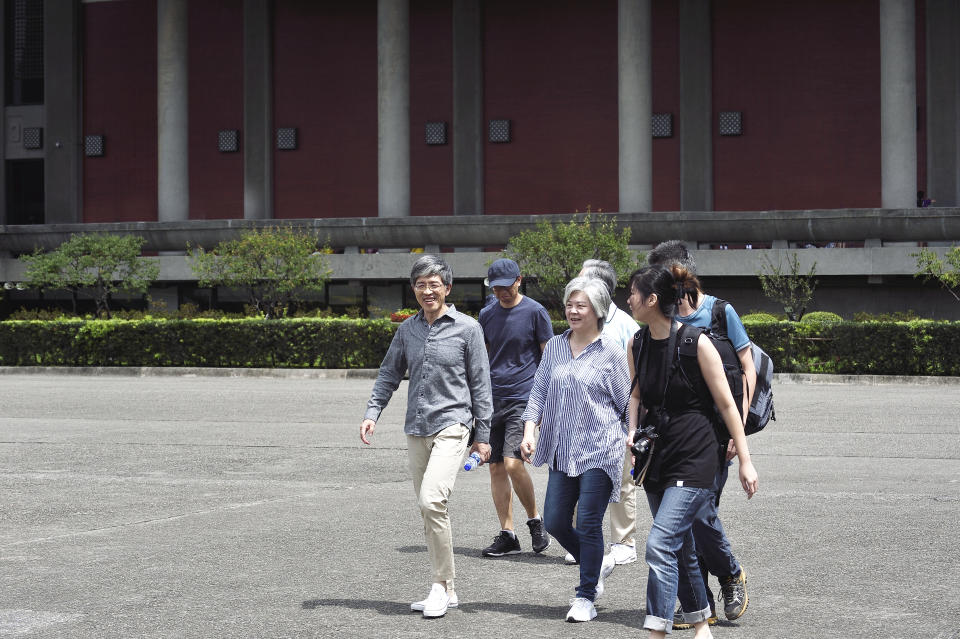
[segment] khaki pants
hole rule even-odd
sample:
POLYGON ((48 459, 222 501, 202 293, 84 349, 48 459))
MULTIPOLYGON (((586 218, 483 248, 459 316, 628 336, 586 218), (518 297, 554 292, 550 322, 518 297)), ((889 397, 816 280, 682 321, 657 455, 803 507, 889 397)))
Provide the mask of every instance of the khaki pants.
POLYGON ((610 542, 616 544, 635 545, 636 519, 636 488, 630 470, 632 470, 630 449, 626 449, 622 477, 620 499, 619 503, 611 503, 608 508, 610 521, 610 542))
POLYGON ((425 538, 431 564, 433 582, 440 583, 453 580, 455 575, 453 547, 450 521, 447 510, 447 502, 454 486, 458 471, 466 451, 470 429, 462 424, 454 424, 429 437, 407 436, 409 469, 412 476, 420 510, 423 520, 425 538))

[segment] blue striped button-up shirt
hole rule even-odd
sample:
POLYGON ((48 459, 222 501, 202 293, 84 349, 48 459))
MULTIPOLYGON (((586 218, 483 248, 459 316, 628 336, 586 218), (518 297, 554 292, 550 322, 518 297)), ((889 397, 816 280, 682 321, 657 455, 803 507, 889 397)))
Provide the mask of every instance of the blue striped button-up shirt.
POLYGON ((546 346, 522 420, 540 422, 539 439, 532 463, 537 466, 546 465, 573 478, 592 468, 602 469, 611 479, 613 487, 609 501, 619 501, 626 431, 620 417, 628 401, 630 386, 626 355, 619 345, 610 343, 609 337, 602 336, 587 346, 576 359, 572 355, 568 339, 569 329, 561 335, 551 338, 546 346))
POLYGON ((481 327, 476 320, 459 312, 450 304, 448 312, 430 324, 425 319, 422 311, 402 323, 396 333, 380 368, 364 417, 376 421, 409 368, 408 398, 404 431, 408 435, 424 437, 432 435, 453 424, 460 423, 476 429, 475 442, 489 442, 490 421, 492 414, 492 399, 488 357, 481 327))

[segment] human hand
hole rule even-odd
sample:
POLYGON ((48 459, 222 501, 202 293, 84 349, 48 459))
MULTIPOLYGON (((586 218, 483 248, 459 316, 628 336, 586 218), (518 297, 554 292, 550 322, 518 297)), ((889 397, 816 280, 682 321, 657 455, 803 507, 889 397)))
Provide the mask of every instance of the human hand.
POLYGON ((368 438, 368 436, 372 436, 375 430, 376 422, 371 419, 364 419, 361 424, 360 429, 360 437, 363 443, 367 445, 371 443, 368 438))
POLYGON ((526 437, 525 435, 520 445, 520 453, 523 460, 529 464, 536 449, 535 443, 532 437, 526 437))
POLYGON ((470 449, 470 453, 476 452, 480 455, 481 459, 481 465, 489 460, 492 451, 489 443, 475 442, 470 449))
POLYGON ((736 445, 733 439, 730 439, 727 446, 726 459, 727 462, 731 461, 737 454, 737 450, 736 445))
POLYGON ((758 491, 758 474, 750 460, 745 464, 741 461, 739 473, 741 484, 747 495, 748 500, 758 491))

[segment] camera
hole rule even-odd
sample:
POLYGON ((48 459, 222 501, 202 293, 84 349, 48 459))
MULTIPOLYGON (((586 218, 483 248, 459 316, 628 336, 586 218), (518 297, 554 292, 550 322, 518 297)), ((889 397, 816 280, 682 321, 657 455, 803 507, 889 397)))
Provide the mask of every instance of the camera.
POLYGON ((651 424, 637 430, 634 436, 634 441, 631 447, 631 451, 639 462, 648 452, 653 442, 658 436, 655 426, 651 424))

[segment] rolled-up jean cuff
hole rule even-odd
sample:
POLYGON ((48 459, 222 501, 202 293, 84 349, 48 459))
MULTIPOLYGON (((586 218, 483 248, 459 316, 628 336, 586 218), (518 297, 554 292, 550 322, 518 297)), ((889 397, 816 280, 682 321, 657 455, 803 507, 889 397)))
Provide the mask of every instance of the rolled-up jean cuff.
POLYGON ((710 615, 710 607, 708 606, 702 610, 688 613, 686 612, 682 612, 682 618, 686 623, 695 624, 709 619, 710 615))
POLYGON ((673 620, 668 620, 651 615, 647 615, 644 621, 643 628, 648 630, 657 631, 662 631, 668 634, 672 634, 672 630, 673 620))

